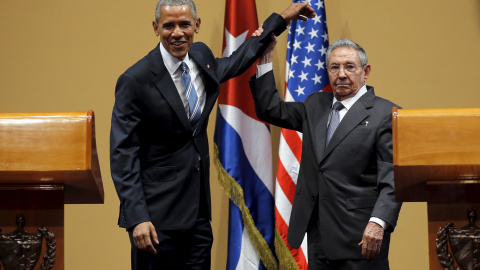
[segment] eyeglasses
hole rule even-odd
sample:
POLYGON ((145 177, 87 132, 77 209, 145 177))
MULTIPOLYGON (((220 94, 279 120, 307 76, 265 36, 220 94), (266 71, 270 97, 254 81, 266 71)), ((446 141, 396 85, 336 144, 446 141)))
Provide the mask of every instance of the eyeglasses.
POLYGON ((359 66, 354 65, 356 64, 352 64, 340 65, 332 64, 332 65, 328 67, 328 69, 329 73, 334 74, 338 74, 340 70, 342 66, 343 68, 345 73, 352 73, 356 71, 359 66))

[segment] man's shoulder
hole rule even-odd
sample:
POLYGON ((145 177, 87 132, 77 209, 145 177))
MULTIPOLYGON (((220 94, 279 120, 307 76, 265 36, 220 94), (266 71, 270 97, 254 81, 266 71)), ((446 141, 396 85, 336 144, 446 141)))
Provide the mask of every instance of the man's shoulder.
POLYGON ((208 50, 210 51, 209 47, 204 43, 202 42, 195 42, 192 44, 191 51, 192 49, 199 50, 208 50))
POLYGON ((156 48, 150 51, 150 52, 127 69, 122 75, 128 75, 136 78, 139 79, 148 75, 151 74, 151 71, 154 65, 155 60, 156 58, 158 62, 161 58, 158 46, 156 48))
POLYGON ((402 108, 393 102, 387 99, 377 96, 375 96, 374 102, 374 106, 379 106, 390 109, 391 111, 391 108, 395 107, 402 108))
POLYGON ((389 100, 376 95, 374 91, 374 90, 373 86, 371 86, 367 85, 367 92, 365 96, 368 98, 369 94, 373 100, 373 106, 377 108, 386 108, 391 110, 392 107, 399 107, 400 109, 400 106, 389 100))
POLYGON ((198 60, 199 56, 201 55, 202 58, 207 57, 214 57, 213 53, 211 50, 205 43, 201 42, 197 42, 193 43, 189 51, 189 55, 193 57, 194 59, 198 60))
POLYGON ((305 102, 310 102, 314 100, 327 100, 331 101, 333 98, 333 94, 332 92, 328 92, 318 91, 319 92, 314 92, 310 94, 305 98, 305 102))

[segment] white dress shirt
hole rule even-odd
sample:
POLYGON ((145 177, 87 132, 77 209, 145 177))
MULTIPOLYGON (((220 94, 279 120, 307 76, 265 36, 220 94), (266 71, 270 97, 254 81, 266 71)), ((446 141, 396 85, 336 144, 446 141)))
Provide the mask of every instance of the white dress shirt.
POLYGON ((189 112, 189 104, 185 94, 181 76, 182 72, 180 68, 181 62, 185 62, 187 66, 187 70, 190 76, 198 96, 200 108, 202 112, 205 105, 206 98, 206 94, 203 75, 198 71, 197 65, 193 59, 190 59, 188 53, 183 61, 181 61, 173 56, 166 50, 160 41, 160 50, 163 60, 164 64, 169 72, 171 77, 173 80, 183 104, 188 118, 189 112))

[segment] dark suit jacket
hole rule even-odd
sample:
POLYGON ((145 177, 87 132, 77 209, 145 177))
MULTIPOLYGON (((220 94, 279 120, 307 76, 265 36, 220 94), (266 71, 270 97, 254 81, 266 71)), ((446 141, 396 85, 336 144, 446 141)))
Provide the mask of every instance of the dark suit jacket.
POLYGON ((325 147, 327 123, 334 94, 326 92, 312 93, 303 103, 285 102, 278 96, 272 71, 257 79, 252 79, 250 83, 255 103, 257 116, 262 120, 281 127, 295 130, 303 133, 303 144, 300 168, 289 226, 288 241, 293 247, 299 247, 310 224, 316 224, 320 234, 320 242, 328 259, 363 259, 358 243, 362 240, 363 232, 371 216, 382 219, 391 225, 386 232, 380 254, 376 258, 387 258, 390 233, 396 225, 401 205, 395 201, 392 156, 392 142, 391 117, 392 107, 396 105, 384 99, 375 96, 373 87, 368 86, 367 91, 348 111, 337 128, 327 148, 325 147), (319 220, 310 220, 313 216, 319 220))
POLYGON ((130 230, 138 223, 151 221, 157 230, 166 230, 187 229, 193 226, 199 212, 200 197, 206 198, 210 214, 210 198, 209 169, 210 165, 209 148, 206 131, 209 115, 219 94, 219 84, 242 73, 255 62, 270 42, 269 33, 274 32, 278 35, 286 29, 286 23, 280 15, 273 14, 262 24, 265 30, 261 37, 248 39, 230 57, 216 58, 204 43, 194 43, 190 49, 189 55, 197 64, 205 79, 206 102, 196 129, 191 129, 183 104, 172 79, 165 66, 158 46, 119 77, 116 87, 110 138, 111 175, 120 200, 119 225, 130 230))

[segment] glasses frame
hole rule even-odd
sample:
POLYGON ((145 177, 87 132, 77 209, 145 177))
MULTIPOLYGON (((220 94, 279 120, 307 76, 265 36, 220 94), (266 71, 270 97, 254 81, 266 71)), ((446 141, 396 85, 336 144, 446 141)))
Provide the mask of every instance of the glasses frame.
POLYGON ((335 75, 339 73, 341 69, 342 67, 345 73, 351 74, 355 72, 358 68, 364 68, 365 66, 366 65, 362 65, 358 66, 354 64, 349 64, 351 63, 344 65, 338 65, 338 70, 334 71, 331 68, 331 66, 327 67, 328 72, 333 75, 335 75), (345 67, 347 65, 352 65, 356 67, 352 70, 350 70, 345 67))

